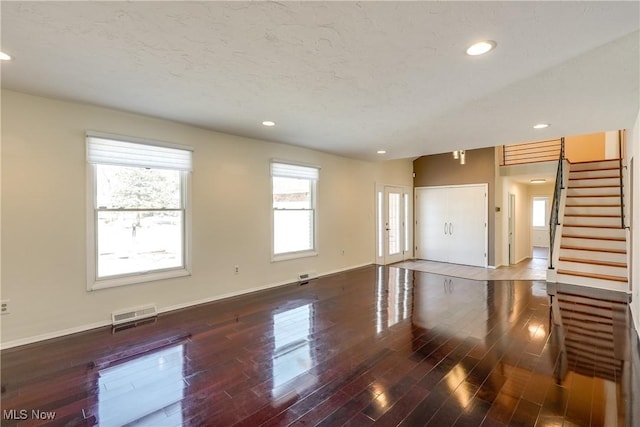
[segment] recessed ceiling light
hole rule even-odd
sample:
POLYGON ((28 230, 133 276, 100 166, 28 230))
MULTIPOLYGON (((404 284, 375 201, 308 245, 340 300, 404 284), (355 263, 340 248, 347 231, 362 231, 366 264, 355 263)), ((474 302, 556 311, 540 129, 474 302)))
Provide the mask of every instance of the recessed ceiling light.
POLYGON ((494 49, 497 45, 495 41, 489 40, 485 40, 472 44, 466 51, 466 53, 471 56, 475 56, 484 54, 494 49))
POLYGON ((546 123, 540 123, 533 126, 534 129, 543 129, 549 127, 550 125, 546 123))
POLYGON ((534 184, 538 184, 545 183, 546 181, 546 179, 532 179, 531 178, 530 183, 534 184))
POLYGON ((270 127, 275 126, 275 122, 271 121, 264 121, 263 120, 262 125, 270 127))
POLYGON ((7 61, 12 59, 11 56, 5 53, 0 51, 0 60, 4 60, 7 61))
POLYGON ((378 149, 377 154, 386 154, 386 150, 379 150, 378 149))

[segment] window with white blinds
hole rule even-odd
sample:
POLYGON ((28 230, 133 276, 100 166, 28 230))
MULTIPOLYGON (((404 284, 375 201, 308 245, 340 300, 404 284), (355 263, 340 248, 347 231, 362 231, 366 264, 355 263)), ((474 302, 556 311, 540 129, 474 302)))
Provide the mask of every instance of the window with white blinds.
POLYGON ((190 173, 192 169, 192 151, 190 147, 132 139, 128 141, 121 137, 112 137, 89 133, 86 139, 86 149, 89 171, 88 246, 89 250, 88 275, 88 290, 94 290, 109 287, 180 276, 189 274, 188 234, 190 218, 189 203, 190 173))
POLYGON ((317 254, 316 239, 316 189, 319 176, 319 168, 310 166, 274 161, 271 165, 272 189, 272 260, 288 259, 317 254))

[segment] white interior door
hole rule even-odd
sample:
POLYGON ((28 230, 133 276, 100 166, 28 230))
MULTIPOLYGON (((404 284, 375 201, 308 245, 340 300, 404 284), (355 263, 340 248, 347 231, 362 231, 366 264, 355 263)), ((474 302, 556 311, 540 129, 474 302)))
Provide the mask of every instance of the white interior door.
POLYGON ((487 267, 488 219, 487 215, 488 209, 487 184, 473 185, 452 186, 444 187, 425 187, 416 189, 416 258, 428 260, 487 267))
POLYGON ((396 187, 384 186, 384 193, 383 219, 384 225, 384 264, 399 262, 403 260, 406 247, 405 239, 406 235, 405 230, 406 226, 405 221, 406 217, 405 208, 404 192, 402 188, 396 187))
POLYGON ((417 250, 416 254, 417 258, 435 261, 448 262, 448 246, 449 242, 447 238, 449 225, 448 216, 448 200, 446 188, 421 188, 416 190, 416 230, 417 250))
POLYGON ((449 192, 449 231, 450 251, 449 262, 483 267, 487 265, 486 251, 487 233, 487 192, 485 186, 465 186, 456 188, 449 192))

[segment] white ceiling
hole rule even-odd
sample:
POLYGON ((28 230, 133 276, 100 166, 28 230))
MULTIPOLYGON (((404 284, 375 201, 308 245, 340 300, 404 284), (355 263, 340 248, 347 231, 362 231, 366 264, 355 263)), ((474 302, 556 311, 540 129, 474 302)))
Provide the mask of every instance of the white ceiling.
POLYGON ((292 144, 362 159, 380 159, 375 150, 387 149, 386 158, 399 158, 631 127, 639 111, 640 2, 150 2, 1 2, 2 49, 15 58, 1 67, 3 88, 100 105, 173 120, 224 132, 292 144), (496 40, 498 49, 482 57, 468 57, 464 52, 469 43, 482 39, 496 40), (530 127, 539 121, 553 124, 547 130, 535 131, 530 127), (262 120, 274 120, 278 126, 269 129, 261 125, 262 120))

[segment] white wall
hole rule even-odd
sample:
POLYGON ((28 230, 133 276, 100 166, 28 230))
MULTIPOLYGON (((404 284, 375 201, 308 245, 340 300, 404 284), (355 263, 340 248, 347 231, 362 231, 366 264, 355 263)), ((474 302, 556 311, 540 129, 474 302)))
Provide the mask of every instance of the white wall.
POLYGON ((412 186, 412 162, 407 160, 375 163, 360 161, 287 145, 227 135, 177 123, 93 106, 38 97, 10 91, 2 91, 2 250, 1 290, 3 299, 11 299, 12 313, 2 317, 2 343, 5 347, 109 323, 111 311, 154 302, 161 311, 293 281, 300 272, 314 271, 321 274, 372 263, 374 259, 374 182, 412 186), (99 131, 190 145, 195 148, 192 194, 193 231, 193 274, 189 277, 152 282, 90 292, 86 291, 85 130, 99 131), (275 263, 270 262, 270 188, 269 161, 272 157, 321 165, 318 189, 319 256, 275 263), (234 265, 240 265, 240 274, 234 275, 234 265))
MULTIPOLYGON (((628 252, 628 260, 632 262, 631 282, 632 296, 631 309, 636 329, 640 338, 640 110, 634 126, 635 127, 627 132, 626 145, 625 149, 627 154, 626 159, 627 166, 631 165, 629 160, 634 159, 633 196, 633 212, 628 213, 632 218, 630 234, 632 233, 632 242, 633 246, 628 252), (630 259, 633 255, 633 261, 630 259)), ((625 196, 628 199, 630 195, 630 186, 627 182, 625 196)), ((629 200, 624 200, 628 210, 629 200)), ((629 177, 629 170, 627 170, 627 177, 629 177)))

